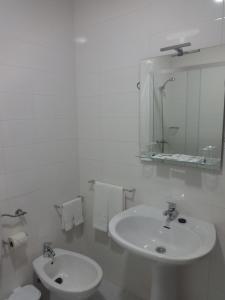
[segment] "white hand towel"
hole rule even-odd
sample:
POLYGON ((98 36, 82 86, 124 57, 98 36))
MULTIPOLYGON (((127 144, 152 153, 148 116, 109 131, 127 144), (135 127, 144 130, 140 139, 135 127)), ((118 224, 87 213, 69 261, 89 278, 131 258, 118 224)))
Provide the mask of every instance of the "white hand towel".
POLYGON ((62 229, 66 231, 72 230, 71 229, 75 226, 79 225, 84 222, 83 221, 82 202, 81 197, 77 197, 77 198, 67 202, 62 205, 62 229))
POLYGON ((82 197, 76 197, 78 198, 74 199, 75 212, 74 213, 74 225, 77 226, 78 226, 84 222, 83 211, 82 201, 82 197))
POLYGON ((95 184, 94 199, 93 218, 93 227, 101 231, 106 232, 108 231, 108 196, 109 198, 110 185, 100 182, 96 181, 95 184))
POLYGON ((124 196, 123 187, 121 186, 111 185, 110 196, 108 202, 108 222, 117 214, 124 210, 124 196))
MULTIPOLYGON (((2 242, 3 238, 4 240, 2 229, 3 229, 2 226, 2 219, 0 216, 0 242, 2 242)), ((2 255, 2 247, 0 247, 0 263, 1 265, 2 255)), ((0 211, 0 215, 1 217, 1 213, 0 211)))
POLYGON ((122 187, 100 182, 95 182, 95 191, 94 204, 93 223, 93 227, 104 232, 108 232, 108 224, 112 217, 123 210, 124 198, 123 193, 123 189, 122 187))

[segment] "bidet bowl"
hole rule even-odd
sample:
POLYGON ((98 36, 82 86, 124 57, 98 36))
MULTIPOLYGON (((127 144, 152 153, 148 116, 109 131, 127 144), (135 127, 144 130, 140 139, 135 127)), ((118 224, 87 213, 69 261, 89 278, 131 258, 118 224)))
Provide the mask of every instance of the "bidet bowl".
POLYGON ((88 297, 95 292, 97 288, 101 282, 103 275, 101 267, 93 260, 83 255, 73 252, 61 249, 54 249, 56 255, 53 264, 51 259, 41 256, 37 258, 33 261, 33 267, 37 275, 43 284, 48 290, 59 298, 72 300, 77 299, 84 299, 88 297))
POLYGON ((185 216, 179 215, 177 219, 173 221, 166 228, 166 218, 163 214, 163 210, 144 205, 140 205, 126 210, 112 218, 109 225, 109 231, 112 238, 123 247, 135 253, 149 258, 157 262, 175 265, 180 265, 189 263, 206 255, 213 249, 216 241, 216 233, 214 225, 209 223, 185 216), (186 219, 186 223, 179 223, 180 218, 186 219))

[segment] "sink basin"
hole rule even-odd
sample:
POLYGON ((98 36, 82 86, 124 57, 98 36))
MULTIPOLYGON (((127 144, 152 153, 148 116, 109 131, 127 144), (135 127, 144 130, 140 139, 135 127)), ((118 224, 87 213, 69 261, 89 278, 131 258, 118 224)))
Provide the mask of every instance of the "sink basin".
POLYGON ((39 278, 44 286, 51 292, 51 299, 74 299, 84 299, 88 297, 95 292, 102 279, 103 273, 101 267, 93 260, 83 255, 74 252, 68 251, 61 249, 54 249, 56 255, 53 264, 50 258, 41 256, 37 258, 33 261, 33 266, 36 273, 39 278))
POLYGON ((134 253, 148 258, 152 260, 151 293, 150 300, 177 300, 177 266, 190 263, 208 254, 214 247, 216 240, 216 233, 214 225, 209 223, 185 216, 179 214, 178 218, 168 223, 162 210, 144 205, 140 205, 124 211, 113 217, 109 224, 109 231, 112 238, 121 246, 134 253))
POLYGON ((189 263, 204 256, 210 252, 215 245, 216 237, 216 233, 215 228, 212 224, 189 217, 179 215, 177 219, 169 223, 169 226, 164 227, 166 224, 166 218, 163 214, 163 211, 149 206, 141 205, 122 212, 114 217, 109 224, 109 230, 112 238, 123 247, 135 253, 149 258, 162 263, 177 264, 184 264, 189 263), (185 219, 187 223, 179 223, 178 219, 182 218, 185 219))

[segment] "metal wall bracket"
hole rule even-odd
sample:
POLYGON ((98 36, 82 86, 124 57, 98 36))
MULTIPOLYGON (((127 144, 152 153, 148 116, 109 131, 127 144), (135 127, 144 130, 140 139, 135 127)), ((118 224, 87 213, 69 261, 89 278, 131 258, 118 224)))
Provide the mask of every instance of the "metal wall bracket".
POLYGON ((19 217, 23 216, 27 214, 27 212, 22 210, 23 209, 18 209, 16 210, 14 215, 10 214, 2 214, 1 217, 8 217, 12 218, 19 217))

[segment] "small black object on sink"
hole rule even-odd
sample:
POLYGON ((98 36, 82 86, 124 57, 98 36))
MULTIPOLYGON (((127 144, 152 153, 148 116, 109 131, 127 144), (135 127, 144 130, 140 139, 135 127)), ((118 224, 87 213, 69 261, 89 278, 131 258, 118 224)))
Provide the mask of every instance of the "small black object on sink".
POLYGON ((187 223, 187 220, 184 218, 178 218, 178 222, 183 224, 187 223))
POLYGON ((162 254, 166 253, 166 248, 162 246, 157 246, 159 247, 156 247, 155 251, 158 253, 162 254))
POLYGON ((56 283, 61 284, 63 283, 63 279, 60 277, 56 278, 55 281, 56 283))

